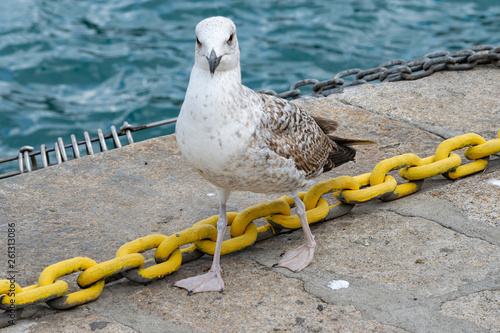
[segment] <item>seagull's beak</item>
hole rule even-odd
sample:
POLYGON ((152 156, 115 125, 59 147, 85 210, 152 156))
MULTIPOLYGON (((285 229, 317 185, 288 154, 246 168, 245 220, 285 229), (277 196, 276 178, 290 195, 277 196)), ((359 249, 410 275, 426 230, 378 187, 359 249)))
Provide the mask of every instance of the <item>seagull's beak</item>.
POLYGON ((209 69, 212 77, 213 77, 215 71, 219 64, 222 57, 222 56, 217 57, 216 53, 214 49, 212 49, 212 50, 209 57, 206 57, 208 61, 209 65, 209 69))

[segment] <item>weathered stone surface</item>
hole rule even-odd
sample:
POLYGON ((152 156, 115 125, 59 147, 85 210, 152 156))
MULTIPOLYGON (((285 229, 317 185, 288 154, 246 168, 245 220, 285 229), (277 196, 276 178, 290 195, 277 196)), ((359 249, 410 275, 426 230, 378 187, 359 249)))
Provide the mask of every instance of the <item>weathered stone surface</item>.
POLYGON ((14 326, 7 328, 6 331, 15 332, 28 332, 33 331, 45 333, 54 332, 62 333, 81 332, 89 332, 94 331, 102 333, 108 332, 119 333, 130 333, 135 331, 132 328, 117 322, 102 317, 94 313, 90 313, 87 309, 82 308, 73 311, 69 316, 63 312, 55 313, 44 316, 42 321, 23 321, 14 326))
MULTIPOLYGON (((466 215, 471 224, 476 225, 480 225, 486 228, 491 228, 491 233, 495 230, 500 230, 500 186, 492 183, 491 180, 500 180, 500 161, 496 160, 483 174, 477 176, 464 179, 433 191, 431 195, 448 200, 451 203, 466 215)), ((500 245, 500 234, 497 238, 496 244, 500 245)))
POLYGON ((496 138, 498 131, 498 124, 500 124, 500 101, 498 97, 500 93, 500 71, 492 65, 490 66, 481 66, 469 71, 438 72, 424 79, 413 81, 403 81, 391 83, 383 83, 375 85, 363 85, 358 87, 345 89, 343 93, 331 95, 329 98, 393 119, 419 127, 447 138, 457 135, 472 132, 480 134, 489 139, 496 138))
MULTIPOLYGON (((228 256, 222 265, 225 272, 226 290, 222 293, 208 293, 187 297, 186 291, 170 287, 167 281, 153 285, 127 297, 128 301, 150 311, 168 322, 204 332, 218 331, 223 332, 233 331, 238 332, 313 332, 346 331, 359 332, 368 331, 403 332, 404 330, 380 324, 374 320, 367 320, 352 306, 340 306, 327 303, 303 290, 303 282, 297 279, 283 277, 277 272, 242 257, 228 256), (172 294, 171 301, 165 302, 162 297, 166 289, 172 294)), ((176 274, 175 279, 182 279, 199 273, 200 263, 187 265, 186 269, 176 274)), ((202 267, 209 268, 212 262, 208 260, 202 260, 202 267)))
MULTIPOLYGON (((282 253, 303 243, 302 231, 282 234, 222 258, 226 288, 225 292, 187 296, 185 291, 170 286, 175 280, 198 274, 211 265, 209 256, 184 265, 170 276, 145 286, 122 280, 107 285, 98 300, 68 311, 51 310, 45 305, 28 306, 17 325, 7 328, 5 332, 84 332, 88 331, 119 332, 138 331, 193 332, 223 331, 344 332, 498 332, 498 290, 500 286, 500 188, 491 180, 500 179, 500 160, 493 155, 486 172, 453 182, 439 176, 426 181, 418 194, 392 202, 376 202, 355 206, 349 215, 311 226, 318 245, 314 262, 299 274, 272 267, 282 253), (331 280, 345 280, 351 284, 348 288, 334 291, 326 286, 331 280)), ((77 256, 86 256, 100 262, 113 258, 120 245, 155 232, 170 235, 219 212, 214 187, 199 176, 183 159, 172 136, 166 136, 0 181, 0 225, 4 233, 8 221, 16 223, 16 281, 23 286, 35 284, 44 267, 77 256)), ((314 113, 334 118, 340 122, 339 135, 376 141, 376 145, 360 146, 356 163, 345 164, 320 178, 367 173, 382 159, 409 152, 425 157, 433 155, 442 138, 465 132, 477 132, 490 140, 498 131, 498 103, 499 89, 500 69, 482 66, 474 71, 441 73, 417 81, 355 87, 328 98, 297 102, 314 113)), ((236 192, 229 198, 228 211, 236 211, 279 196, 236 192)), ((78 290, 74 274, 67 278, 71 291, 78 290)), ((5 250, 0 257, 7 263, 5 250)), ((399 182, 406 182, 392 172, 399 182)), ((153 250, 144 254, 150 259, 153 250)), ((326 200, 334 201, 330 193, 326 200)))
POLYGON ((444 315, 468 320, 485 329, 490 330, 490 332, 500 332, 500 292, 487 290, 475 293, 444 303, 441 307, 441 311, 444 315))

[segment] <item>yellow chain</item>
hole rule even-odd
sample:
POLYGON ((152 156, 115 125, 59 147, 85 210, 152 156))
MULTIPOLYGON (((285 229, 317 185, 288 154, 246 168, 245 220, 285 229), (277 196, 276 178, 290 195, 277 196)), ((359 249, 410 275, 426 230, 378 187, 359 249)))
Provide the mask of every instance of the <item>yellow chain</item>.
MULTIPOLYGON (((147 268, 141 268, 142 264, 138 269, 134 269, 121 274, 131 281, 141 283, 147 283, 163 277, 175 271, 180 267, 182 260, 181 250, 177 249, 171 253, 172 254, 168 260, 157 264, 147 268)), ((167 236, 159 234, 154 234, 137 239, 121 246, 117 252, 116 257, 124 257, 134 253, 141 253, 153 248, 158 248, 160 244, 168 238, 167 236)))
MULTIPOLYGON (((44 270, 39 277, 38 284, 38 288, 53 285, 56 278, 79 271, 84 271, 98 264, 95 261, 89 258, 81 257, 76 257, 52 265, 44 270)), ((66 309, 71 308, 77 305, 85 304, 98 298, 102 291, 105 283, 103 278, 87 288, 80 291, 71 293, 55 299, 48 301, 47 304, 56 309, 66 309)))
MULTIPOLYGON (((448 157, 451 151, 469 146, 483 145, 486 141, 479 134, 469 133, 446 140, 441 143, 436 150, 435 157, 435 161, 439 161, 448 157)), ((490 153, 486 158, 478 159, 466 165, 458 166, 455 170, 449 171, 443 174, 446 178, 453 179, 457 179, 484 170, 488 162, 490 153)))
POLYGON ((455 169, 461 164, 461 159, 459 155, 452 153, 448 157, 437 162, 434 155, 426 158, 422 159, 423 165, 416 167, 406 167, 400 170, 400 175, 401 177, 408 180, 421 180, 427 178, 433 177, 437 175, 442 174, 450 170, 455 169))
MULTIPOLYGON (((219 216, 213 216, 195 224, 190 228, 169 236, 154 234, 146 236, 125 244, 118 250, 114 259, 98 264, 93 259, 77 257, 54 264, 44 269, 40 276, 37 284, 23 288, 7 280, 0 280, 0 309, 11 310, 13 303, 19 311, 26 306, 44 302, 57 309, 66 309, 95 300, 101 294, 106 280, 124 277, 139 283, 147 283, 163 277, 177 270, 182 264, 182 255, 192 253, 197 250, 213 255, 217 233, 216 225, 219 216), (68 288, 67 283, 56 278, 82 270, 76 282, 83 290, 66 295, 68 288), (155 263, 144 269, 145 260, 141 253, 155 248, 155 263)), ((438 147, 434 155, 422 159, 414 154, 403 154, 381 161, 373 168, 372 172, 356 176, 342 176, 319 182, 307 191, 299 193, 299 198, 304 201, 309 224, 334 218, 348 213, 355 204, 380 199, 385 201, 394 200, 418 191, 425 179, 441 174, 450 179, 457 179, 483 170, 488 163, 489 156, 500 152, 500 130, 497 139, 487 141, 479 135, 472 133, 462 135, 443 141, 438 147), (395 179, 386 173, 399 169, 402 178, 410 181, 399 186, 395 179), (460 156, 451 152, 468 146, 464 153, 466 158, 473 161, 463 166, 460 156), (330 191, 340 202, 330 206, 322 196, 330 191)), ((221 253, 225 254, 240 250, 254 243, 260 235, 268 234, 276 235, 283 229, 300 229, 300 221, 296 215, 291 215, 291 207, 294 203, 292 197, 284 196, 279 199, 259 204, 248 208, 239 213, 227 212, 231 238, 223 242, 221 253), (262 217, 269 223, 257 228, 253 221, 262 217)))

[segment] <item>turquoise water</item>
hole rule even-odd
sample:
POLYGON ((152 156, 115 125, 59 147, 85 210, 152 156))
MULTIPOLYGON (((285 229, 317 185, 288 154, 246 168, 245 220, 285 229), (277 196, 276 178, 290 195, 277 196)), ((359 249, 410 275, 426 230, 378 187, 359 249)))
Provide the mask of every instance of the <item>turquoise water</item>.
MULTIPOLYGON (((194 26, 203 18, 216 15, 228 16, 236 22, 240 42, 243 83, 256 90, 271 89, 281 92, 288 89, 291 83, 302 78, 328 79, 341 70, 355 67, 365 69, 374 67, 385 61, 398 58, 409 60, 437 50, 462 50, 480 44, 500 45, 500 2, 496 0, 466 1, 454 0, 430 1, 381 0, 337 1, 226 1, 66 0, 2 0, 0 4, 0 158, 15 155, 23 144, 38 147, 45 142, 50 148, 60 135, 67 143, 71 133, 82 139, 85 129, 94 137, 98 127, 108 132, 111 125, 119 126, 125 121, 137 125, 176 116, 181 106, 193 61, 194 41, 194 26)), ((134 134, 136 140, 172 133, 175 126, 170 125, 134 134)))

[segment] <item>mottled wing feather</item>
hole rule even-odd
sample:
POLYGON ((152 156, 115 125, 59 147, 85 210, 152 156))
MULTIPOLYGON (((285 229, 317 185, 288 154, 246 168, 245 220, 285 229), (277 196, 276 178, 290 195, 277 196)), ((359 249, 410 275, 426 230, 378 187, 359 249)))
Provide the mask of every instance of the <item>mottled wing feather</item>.
POLYGON ((268 147, 276 153, 281 156, 288 159, 293 159, 298 170, 304 171, 307 178, 314 177, 320 174, 327 163, 330 154, 336 151, 336 145, 325 134, 313 118, 306 111, 295 105, 285 100, 266 95, 261 95, 263 103, 263 119, 260 130, 266 133, 265 139, 268 147))

